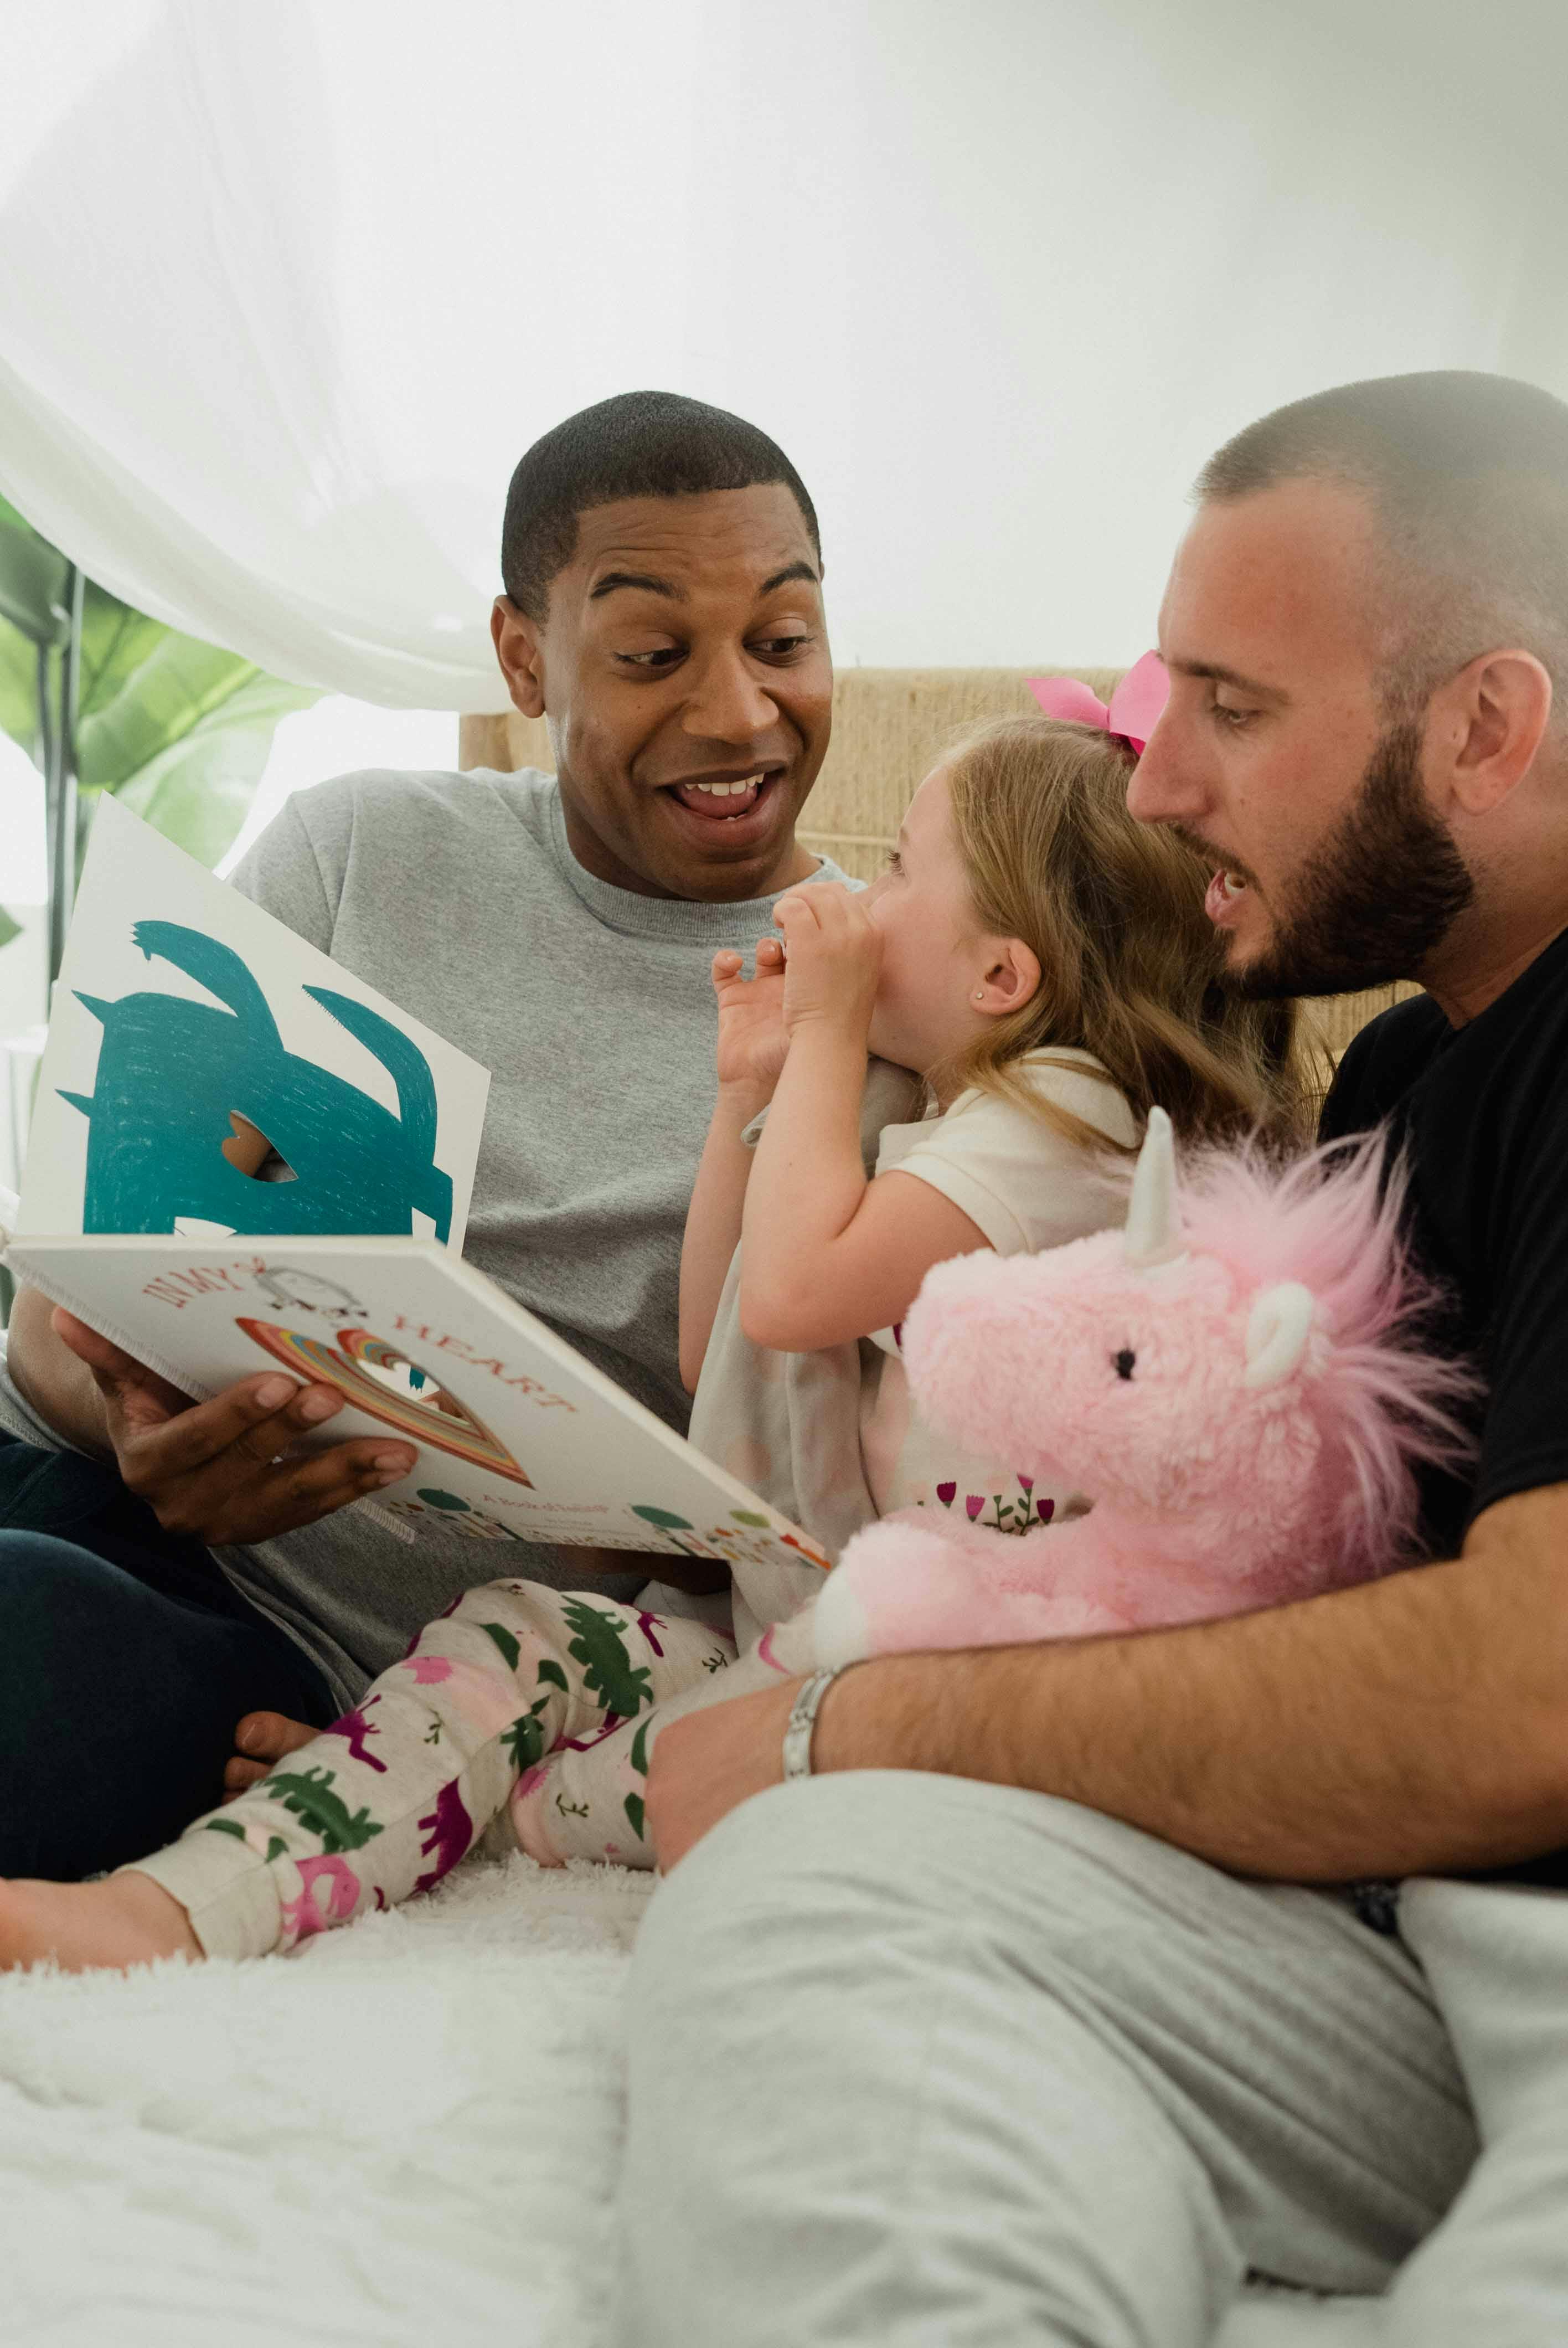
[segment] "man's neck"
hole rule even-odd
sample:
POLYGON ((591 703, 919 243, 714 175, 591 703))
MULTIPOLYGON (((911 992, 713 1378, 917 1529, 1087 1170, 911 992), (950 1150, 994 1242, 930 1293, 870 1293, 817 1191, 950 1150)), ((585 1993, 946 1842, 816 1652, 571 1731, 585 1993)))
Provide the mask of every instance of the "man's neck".
POLYGON ((1454 951, 1443 951, 1420 974, 1420 981, 1454 1028, 1467 1025, 1502 995, 1568 925, 1568 906, 1560 905, 1533 916, 1527 925, 1512 924, 1496 934, 1471 934, 1444 942, 1454 951))

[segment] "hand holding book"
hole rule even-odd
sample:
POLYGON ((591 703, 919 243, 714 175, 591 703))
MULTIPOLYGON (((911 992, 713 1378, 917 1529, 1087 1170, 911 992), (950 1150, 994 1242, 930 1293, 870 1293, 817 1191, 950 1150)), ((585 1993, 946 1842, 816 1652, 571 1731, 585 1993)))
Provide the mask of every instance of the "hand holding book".
POLYGON ((329 1386, 301 1384, 274 1372, 245 1380, 199 1404, 61 1307, 52 1314, 52 1333, 88 1369, 102 1401, 107 1437, 127 1488, 149 1506, 166 1529, 190 1536, 210 1546, 260 1541, 292 1530, 406 1478, 417 1457, 413 1446, 371 1436, 298 1457, 294 1447, 343 1408, 343 1397, 329 1386))

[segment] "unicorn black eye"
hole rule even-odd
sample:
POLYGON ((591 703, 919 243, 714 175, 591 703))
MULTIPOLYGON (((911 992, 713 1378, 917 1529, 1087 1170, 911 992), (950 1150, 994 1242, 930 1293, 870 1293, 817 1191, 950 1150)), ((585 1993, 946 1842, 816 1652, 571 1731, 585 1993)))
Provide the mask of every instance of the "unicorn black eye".
POLYGON ((1136 1358, 1135 1353, 1132 1349, 1122 1348, 1113 1357, 1113 1365, 1119 1378, 1130 1381, 1132 1377, 1136 1358))

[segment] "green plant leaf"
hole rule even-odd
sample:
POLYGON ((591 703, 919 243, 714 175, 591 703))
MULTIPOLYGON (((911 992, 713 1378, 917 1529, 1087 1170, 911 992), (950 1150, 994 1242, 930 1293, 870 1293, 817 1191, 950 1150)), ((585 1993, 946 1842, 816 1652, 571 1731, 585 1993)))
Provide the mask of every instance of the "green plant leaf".
POLYGON ((12 623, 0 617, 0 727, 34 759, 37 754, 36 646, 12 623))
POLYGON ((282 716, 312 705, 319 696, 317 688, 287 684, 251 668, 243 680, 221 701, 203 713, 173 742, 142 764, 115 793, 120 802, 210 869, 220 860, 241 829, 269 755, 276 726, 282 716))
POLYGON ((0 949, 22 933, 21 927, 5 911, 4 907, 0 907, 0 949))
POLYGON ((85 589, 77 711, 78 722, 108 707, 169 631, 164 625, 134 609, 89 579, 85 589))
MULTIPOLYGON (((319 690, 276 681, 241 656, 168 628, 88 580, 84 589, 75 749, 85 809, 107 789, 209 866, 220 859, 242 824, 280 718, 319 699, 319 690)), ((36 760, 38 754, 37 658, 42 644, 57 664, 67 624, 62 607, 68 564, 0 499, 0 726, 36 760)))
MULTIPOLYGON (((97 674, 94 703, 80 705, 76 736, 78 776, 84 788, 119 791, 262 675, 254 664, 233 654, 168 630, 159 629, 137 658, 125 653, 126 639, 143 633, 126 629, 97 674)), ((290 709, 304 705, 295 696, 283 705, 290 709)), ((298 687, 282 688, 297 697, 298 687)), ((305 702, 316 696, 306 688, 305 702)))
MULTIPOLYGON (((100 754, 107 773, 122 754, 116 747, 129 735, 128 703, 134 699, 136 675, 164 640, 194 644, 89 581, 85 585, 77 707, 77 750, 80 762, 83 733, 100 716, 107 720, 105 745, 100 754)), ((38 726, 36 690, 37 646, 33 639, 15 624, 0 624, 0 727, 32 756, 36 754, 38 726)), ((251 675, 253 665, 235 655, 199 646, 237 675, 251 675)), ((165 684, 160 692, 168 716, 178 717, 181 700, 165 684)), ((188 721, 193 722, 211 695, 197 690, 188 721)), ((0 528, 0 568, 5 562, 5 539, 0 528)), ((150 742, 147 751, 164 747, 164 741, 150 742)))
POLYGON ((25 635, 32 645, 61 644, 68 632, 69 615, 66 594, 69 566, 63 555, 34 530, 8 502, 0 498, 0 614, 25 635))

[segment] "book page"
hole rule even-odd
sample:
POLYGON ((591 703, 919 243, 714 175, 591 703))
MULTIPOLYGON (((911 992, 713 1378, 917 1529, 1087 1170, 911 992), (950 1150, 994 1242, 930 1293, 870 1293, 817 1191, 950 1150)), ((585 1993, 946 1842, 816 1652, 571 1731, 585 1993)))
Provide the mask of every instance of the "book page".
POLYGON ((485 1070, 106 797, 98 805, 42 1062, 16 1229, 26 1233, 142 1232, 210 1239, 249 1233, 384 1233, 436 1239, 461 1252, 490 1078, 485 1070), (255 1136, 272 1144, 262 1179, 246 1169, 262 1159, 255 1136))
POLYGON ((707 1459, 481 1274, 425 1241, 296 1238, 196 1246, 171 1239, 15 1238, 7 1265, 186 1392, 200 1399, 268 1366, 335 1388, 347 1406, 315 1439, 321 1444, 389 1431, 416 1448, 411 1474, 364 1505, 411 1538, 436 1522, 475 1540, 653 1550, 731 1566, 781 1566, 811 1581, 830 1563, 825 1551, 723 1468, 707 1459))

